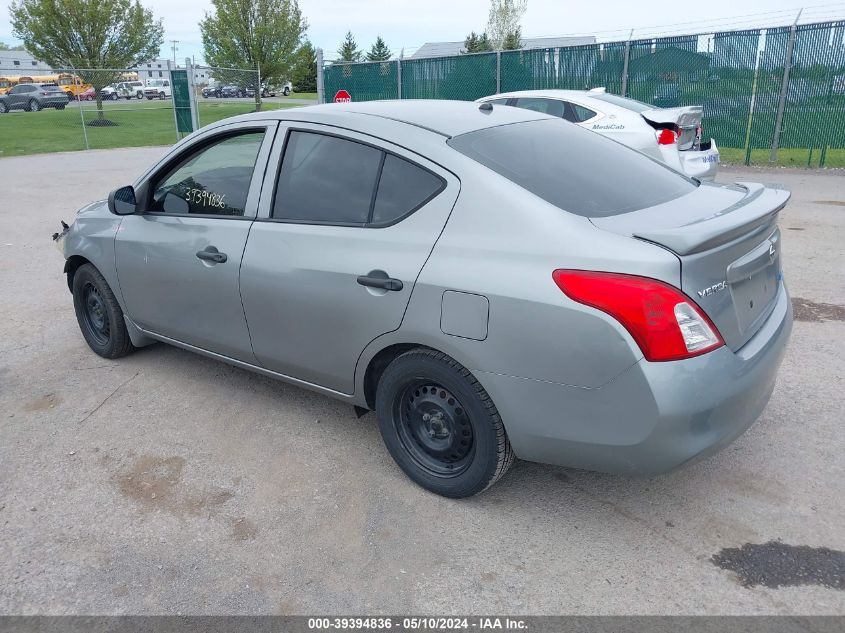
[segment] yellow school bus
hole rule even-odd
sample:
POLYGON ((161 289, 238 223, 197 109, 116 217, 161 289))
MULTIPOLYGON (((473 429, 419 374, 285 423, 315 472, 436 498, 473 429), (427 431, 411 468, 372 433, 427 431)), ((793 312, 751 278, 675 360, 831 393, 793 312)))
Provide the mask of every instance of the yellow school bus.
POLYGON ((50 80, 58 84, 65 92, 70 100, 78 98, 81 93, 83 93, 92 87, 91 84, 85 83, 76 75, 69 73, 61 73, 50 76, 54 78, 50 80))
POLYGON ((13 87, 18 84, 17 77, 11 76, 0 76, 0 95, 4 95, 13 87))

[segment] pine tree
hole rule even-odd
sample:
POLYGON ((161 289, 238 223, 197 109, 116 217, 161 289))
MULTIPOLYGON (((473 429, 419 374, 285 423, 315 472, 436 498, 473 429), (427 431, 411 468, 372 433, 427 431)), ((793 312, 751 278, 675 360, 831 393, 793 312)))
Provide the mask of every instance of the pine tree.
POLYGON ((478 35, 474 31, 466 37, 464 44, 464 53, 474 53, 492 51, 493 48, 486 32, 478 35))
POLYGON ((515 31, 508 33, 505 37, 502 44, 502 50, 517 50, 521 48, 521 28, 517 27, 515 31))
POLYGON ((367 61, 386 61, 390 59, 392 53, 382 38, 378 36, 376 41, 372 46, 370 50, 366 55, 367 61))
POLYGON ((361 61, 362 54, 358 47, 354 37, 350 30, 348 31, 343 42, 337 52, 339 57, 339 61, 346 62, 356 62, 361 61))

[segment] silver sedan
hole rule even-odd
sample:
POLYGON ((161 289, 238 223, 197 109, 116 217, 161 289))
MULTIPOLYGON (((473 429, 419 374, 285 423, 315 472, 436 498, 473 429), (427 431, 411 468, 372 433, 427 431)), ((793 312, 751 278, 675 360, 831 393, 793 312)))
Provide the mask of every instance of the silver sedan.
POLYGON ((567 90, 538 90, 504 93, 477 100, 480 102, 514 106, 541 112, 562 118, 633 148, 699 180, 713 180, 718 172, 720 156, 714 139, 702 139, 702 106, 670 107, 664 108, 608 93, 602 88, 587 91, 567 90))
POLYGON ((80 210, 73 224, 56 236, 81 333, 95 354, 114 359, 158 340, 344 400, 362 414, 374 409, 387 449, 408 476, 423 487, 452 498, 484 491, 506 472, 514 458, 613 472, 648 474, 667 471, 721 448, 743 433, 766 407, 791 329, 792 309, 782 280, 778 215, 789 193, 750 183, 722 186, 695 181, 591 132, 524 109, 458 102, 405 101, 335 104, 246 115, 215 123, 186 138, 135 182, 80 210))

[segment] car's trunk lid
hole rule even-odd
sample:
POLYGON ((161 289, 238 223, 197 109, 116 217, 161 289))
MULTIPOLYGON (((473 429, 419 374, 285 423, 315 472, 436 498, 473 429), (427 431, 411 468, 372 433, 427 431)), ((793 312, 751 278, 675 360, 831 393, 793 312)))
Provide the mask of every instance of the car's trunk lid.
POLYGON ((641 116, 655 129, 669 128, 674 130, 678 135, 677 146, 680 151, 693 149, 699 139, 703 110, 703 106, 688 106, 672 108, 658 108, 642 111, 641 116))
POLYGON ((781 278, 780 267, 780 233, 776 225, 778 213, 789 199, 789 191, 751 183, 738 183, 731 186, 703 184, 693 192, 671 202, 629 213, 601 218, 593 218, 592 222, 599 228, 653 243, 674 252, 681 262, 681 287, 708 315, 717 327, 729 348, 736 351, 751 338, 773 309, 781 278))

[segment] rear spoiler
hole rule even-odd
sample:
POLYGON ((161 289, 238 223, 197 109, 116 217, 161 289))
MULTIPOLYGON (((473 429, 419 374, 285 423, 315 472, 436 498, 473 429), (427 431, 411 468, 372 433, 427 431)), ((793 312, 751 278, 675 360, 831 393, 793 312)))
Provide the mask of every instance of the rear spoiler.
POLYGON ((746 195, 736 203, 708 217, 674 228, 646 230, 635 230, 631 233, 636 238, 655 243, 666 247, 679 255, 688 255, 705 251, 757 230, 761 230, 769 226, 791 197, 791 193, 783 189, 765 186, 757 183, 740 182, 735 184, 746 190, 746 195))
POLYGON ((641 114, 652 126, 673 125, 679 128, 692 127, 698 126, 701 122, 703 114, 703 106, 685 106, 687 107, 667 108, 660 108, 642 111, 641 114))

